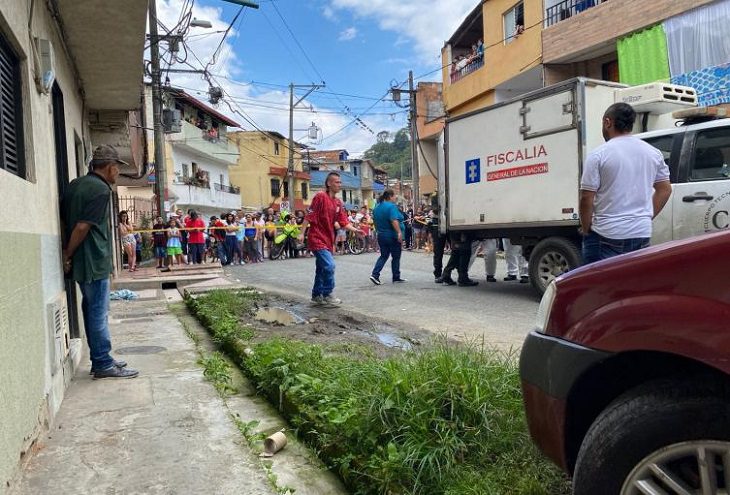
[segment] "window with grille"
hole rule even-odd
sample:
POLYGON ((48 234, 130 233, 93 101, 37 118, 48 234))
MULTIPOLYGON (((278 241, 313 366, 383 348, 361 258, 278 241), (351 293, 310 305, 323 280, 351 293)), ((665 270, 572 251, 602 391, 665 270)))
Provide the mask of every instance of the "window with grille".
POLYGON ((303 200, 307 200, 308 198, 308 187, 307 183, 301 183, 301 188, 302 198, 303 200))
POLYGON ((283 184, 283 196, 289 198, 289 185, 288 181, 284 181, 283 184))
POLYGON ((0 34, 0 168, 19 176, 25 178, 24 154, 22 128, 22 109, 19 62, 18 58, 3 36, 0 34))
POLYGON ((279 144, 278 142, 274 142, 274 153, 275 155, 279 155, 280 153, 280 149, 279 144))
POLYGON ((271 196, 275 197, 279 197, 280 193, 280 183, 279 179, 271 179, 270 182, 271 192, 271 196))

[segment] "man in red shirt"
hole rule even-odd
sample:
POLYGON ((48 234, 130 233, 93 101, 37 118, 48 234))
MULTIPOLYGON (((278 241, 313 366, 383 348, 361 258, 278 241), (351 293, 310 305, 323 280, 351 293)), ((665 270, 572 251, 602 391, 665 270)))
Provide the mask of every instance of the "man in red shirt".
POLYGON ((335 264, 333 254, 335 239, 335 229, 342 228, 358 233, 362 232, 351 225, 348 221, 343 203, 337 196, 341 188, 341 178, 338 172, 332 172, 327 175, 325 182, 325 191, 320 191, 313 197, 311 205, 301 227, 299 238, 301 243, 304 237, 304 231, 309 227, 307 238, 307 244, 308 250, 315 254, 316 262, 316 268, 314 284, 312 291, 312 303, 326 307, 336 307, 341 304, 341 300, 332 296, 335 285, 335 264))

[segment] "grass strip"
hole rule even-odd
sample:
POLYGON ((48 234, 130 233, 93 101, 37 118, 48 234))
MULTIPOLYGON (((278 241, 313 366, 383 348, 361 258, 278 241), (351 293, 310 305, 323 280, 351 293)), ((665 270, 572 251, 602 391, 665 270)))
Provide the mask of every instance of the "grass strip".
POLYGON ((254 292, 217 291, 195 299, 187 298, 187 304, 223 347, 250 377, 260 391, 277 404, 301 437, 315 449, 326 464, 337 473, 354 494, 495 494, 555 495, 569 492, 568 482, 557 470, 537 453, 527 434, 515 361, 499 352, 486 350, 479 346, 454 345, 441 340, 421 351, 407 353, 383 360, 364 353, 344 354, 340 350, 291 340, 275 339, 252 345, 253 354, 245 355, 252 333, 240 320, 249 318, 257 296, 254 292))

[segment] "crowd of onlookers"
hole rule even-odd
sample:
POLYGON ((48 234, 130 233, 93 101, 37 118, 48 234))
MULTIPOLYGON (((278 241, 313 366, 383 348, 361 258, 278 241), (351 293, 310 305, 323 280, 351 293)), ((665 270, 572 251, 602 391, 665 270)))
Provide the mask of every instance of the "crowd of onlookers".
MULTIPOLYGON (((183 212, 180 208, 170 214, 166 222, 159 216, 154 219, 150 231, 131 224, 127 211, 120 211, 118 218, 118 233, 129 272, 136 271, 138 262, 142 259, 145 242, 155 259, 157 268, 166 271, 176 266, 219 262, 223 265, 258 263, 274 257, 291 258, 312 256, 299 238, 305 215, 303 210, 276 212, 272 207, 260 211, 248 212, 241 210, 226 212, 205 219, 193 209, 183 212), (144 238, 139 230, 146 232, 144 238)), ((377 236, 370 208, 364 206, 348 212, 348 221, 360 229, 361 234, 346 233, 345 228, 336 228, 335 255, 366 252, 378 252, 377 236), (356 235, 360 249, 353 251, 350 236, 356 235)), ((415 213, 412 209, 404 210, 400 207, 405 221, 404 249, 428 249, 431 244, 430 226, 434 212, 421 206, 415 213)))
POLYGON ((484 47, 483 40, 479 39, 477 43, 472 45, 470 52, 456 57, 452 61, 450 74, 451 76, 451 81, 453 82, 470 73, 483 64, 484 56, 484 47))

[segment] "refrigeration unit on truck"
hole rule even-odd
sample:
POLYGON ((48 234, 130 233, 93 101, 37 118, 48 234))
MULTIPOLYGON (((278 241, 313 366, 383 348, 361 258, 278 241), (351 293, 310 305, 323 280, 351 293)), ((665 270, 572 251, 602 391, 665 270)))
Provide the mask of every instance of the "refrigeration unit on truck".
POLYGON ((579 187, 583 163, 588 153, 603 143, 602 118, 606 109, 615 102, 629 102, 638 113, 634 133, 663 152, 670 169, 673 194, 662 212, 654 221, 652 244, 730 227, 730 119, 719 119, 721 111, 696 108, 697 95, 692 88, 660 83, 632 87, 604 81, 577 78, 532 92, 511 100, 446 121, 444 149, 445 159, 439 162, 441 218, 441 230, 453 233, 468 233, 475 239, 506 237, 523 248, 523 255, 528 259, 530 282, 541 293, 553 278, 581 264, 579 225, 579 187))

